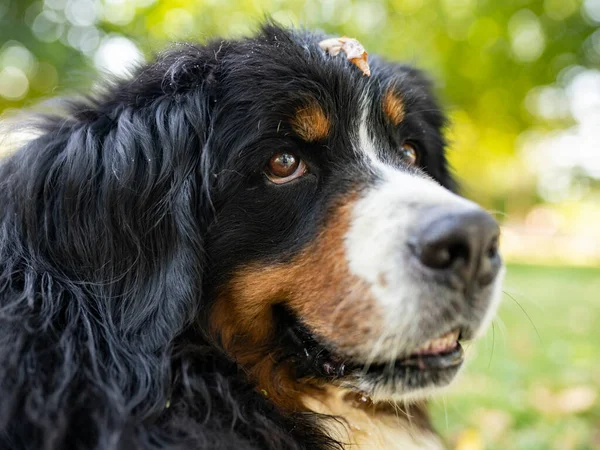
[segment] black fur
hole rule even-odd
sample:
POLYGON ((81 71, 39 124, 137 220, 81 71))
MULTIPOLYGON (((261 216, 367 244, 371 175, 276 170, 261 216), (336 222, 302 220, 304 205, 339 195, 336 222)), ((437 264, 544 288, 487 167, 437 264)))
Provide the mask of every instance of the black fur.
MULTIPOLYGON (((67 115, 45 117, 39 127, 41 134, 0 165, 0 449, 24 449, 322 449, 338 447, 319 428, 315 414, 283 415, 255 389, 242 372, 207 333, 206 315, 215 289, 239 265, 257 259, 278 260, 289 258, 313 237, 338 195, 369 181, 347 151, 352 117, 337 116, 340 124, 328 143, 317 144, 337 151, 316 153, 293 137, 285 118, 309 91, 332 109, 351 110, 369 81, 342 58, 328 58, 316 45, 321 36, 283 30, 269 25, 255 38, 238 41, 216 41, 203 46, 181 45, 138 71, 132 79, 113 84, 104 95, 69 104, 67 115), (275 151, 294 147, 316 170, 295 186, 276 190, 265 184, 261 168, 275 151)), ((392 147, 400 132, 423 145, 423 169, 448 187, 452 182, 443 158, 442 115, 429 94, 429 86, 418 71, 374 60, 373 89, 382 89, 394 77, 406 92, 408 111, 416 111, 399 132, 387 130, 392 147)))

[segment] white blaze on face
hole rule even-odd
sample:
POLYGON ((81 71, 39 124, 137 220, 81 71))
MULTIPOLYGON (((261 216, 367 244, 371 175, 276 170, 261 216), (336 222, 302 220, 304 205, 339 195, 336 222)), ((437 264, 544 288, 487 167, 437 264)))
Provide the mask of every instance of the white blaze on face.
MULTIPOLYGON (((360 123, 356 150, 369 170, 373 172, 379 180, 365 190, 354 206, 351 224, 346 237, 346 254, 350 272, 370 285, 373 298, 382 309, 386 323, 376 348, 369 352, 373 360, 385 360, 396 357, 408 340, 419 335, 419 300, 427 290, 422 281, 408 271, 407 258, 410 252, 407 244, 410 234, 414 231, 418 216, 425 208, 442 206, 458 210, 480 209, 476 204, 454 194, 426 176, 406 170, 401 170, 385 163, 378 158, 376 150, 377 146, 369 132, 365 112, 360 123)), ((491 318, 495 309, 495 305, 489 314, 491 318)))

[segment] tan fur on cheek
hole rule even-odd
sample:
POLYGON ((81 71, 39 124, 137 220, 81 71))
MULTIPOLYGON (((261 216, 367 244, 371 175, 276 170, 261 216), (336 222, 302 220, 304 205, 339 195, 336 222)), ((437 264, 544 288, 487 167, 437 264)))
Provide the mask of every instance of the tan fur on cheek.
POLYGON ((300 138, 307 142, 314 142, 326 139, 330 132, 331 124, 322 107, 317 102, 313 100, 309 104, 298 109, 291 123, 293 129, 300 138))
POLYGON ((211 326, 213 333, 219 336, 226 350, 250 375, 260 390, 264 389, 274 402, 287 409, 301 409, 300 396, 312 387, 295 379, 293 367, 275 364, 274 332, 272 312, 273 304, 284 303, 316 334, 344 354, 351 354, 354 348, 365 344, 366 338, 372 336, 383 320, 367 285, 350 274, 346 260, 344 242, 354 201, 352 196, 331 213, 331 219, 306 249, 288 263, 250 266, 239 270, 222 290, 217 299, 211 315, 211 326))
POLYGON ((386 92, 383 98, 382 105, 384 113, 386 116, 394 126, 398 126, 405 118, 405 109, 404 102, 401 96, 392 89, 394 88, 389 88, 386 92))

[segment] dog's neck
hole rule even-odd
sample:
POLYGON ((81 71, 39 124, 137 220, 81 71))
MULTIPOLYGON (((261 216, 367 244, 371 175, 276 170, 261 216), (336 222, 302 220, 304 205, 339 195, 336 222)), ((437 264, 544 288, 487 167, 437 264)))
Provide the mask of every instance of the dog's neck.
POLYGON ((305 407, 314 412, 337 417, 341 420, 324 420, 324 426, 331 437, 344 444, 345 448, 355 450, 440 450, 445 449, 440 439, 431 428, 424 405, 413 404, 404 406, 389 404, 374 404, 370 399, 342 388, 330 386, 315 395, 307 395, 302 398, 305 407))

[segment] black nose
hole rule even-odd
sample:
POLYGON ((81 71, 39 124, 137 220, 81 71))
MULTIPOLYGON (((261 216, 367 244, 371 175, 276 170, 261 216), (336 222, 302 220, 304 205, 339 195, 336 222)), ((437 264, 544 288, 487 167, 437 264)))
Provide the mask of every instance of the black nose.
POLYGON ((454 211, 440 207, 427 210, 419 222, 419 226, 413 241, 413 248, 421 263, 426 267, 454 275, 467 286, 484 287, 492 282, 501 265, 498 247, 499 227, 495 220, 487 213, 480 209, 472 209, 461 211, 454 211))

